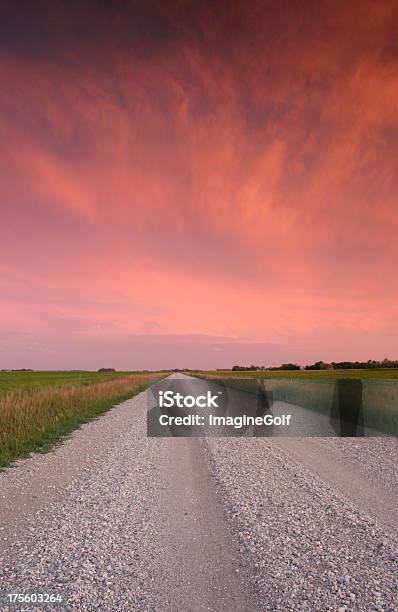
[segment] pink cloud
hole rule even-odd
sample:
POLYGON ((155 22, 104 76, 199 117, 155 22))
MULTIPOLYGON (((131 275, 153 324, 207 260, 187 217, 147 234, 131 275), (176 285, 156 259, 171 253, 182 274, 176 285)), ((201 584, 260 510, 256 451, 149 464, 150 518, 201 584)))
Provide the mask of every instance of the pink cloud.
MULTIPOLYGON (((268 346, 286 346, 286 360, 308 356, 345 358, 339 351, 350 345, 358 358, 393 356, 398 297, 395 264, 398 254, 397 174, 397 57, 391 45, 394 2, 380 3, 329 3, 313 13, 259 3, 237 3, 228 18, 215 19, 211 9, 204 7, 187 22, 184 3, 173 8, 175 32, 158 45, 152 39, 132 52, 123 48, 125 31, 121 15, 112 21, 103 48, 89 38, 73 53, 67 43, 56 56, 0 54, 0 76, 3 86, 0 107, 2 220, 0 225, 2 286, 1 329, 34 333, 37 342, 44 337, 49 350, 72 350, 67 337, 83 348, 88 337, 102 343, 104 355, 120 337, 205 335, 210 337, 247 338, 248 346, 264 346, 264 363, 277 357, 267 354, 268 346)), ((54 15, 57 33, 67 41, 69 21, 54 15)), ((225 366, 225 355, 209 346, 208 359, 225 366)), ((170 348, 165 365, 174 365, 176 357, 170 348)), ((190 352, 193 364, 197 349, 193 342, 190 352)))

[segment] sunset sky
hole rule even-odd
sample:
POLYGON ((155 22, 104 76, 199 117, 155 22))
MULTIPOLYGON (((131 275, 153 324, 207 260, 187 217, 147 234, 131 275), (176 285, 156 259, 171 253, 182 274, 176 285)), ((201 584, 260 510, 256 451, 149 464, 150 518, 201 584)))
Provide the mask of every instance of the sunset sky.
POLYGON ((269 365, 290 361, 398 358, 398 4, 396 0, 167 1, 97 2, 32 0, 24 3, 2 2, 0 26, 0 368, 56 369, 113 367, 127 369, 187 367, 211 368, 251 363, 269 365))

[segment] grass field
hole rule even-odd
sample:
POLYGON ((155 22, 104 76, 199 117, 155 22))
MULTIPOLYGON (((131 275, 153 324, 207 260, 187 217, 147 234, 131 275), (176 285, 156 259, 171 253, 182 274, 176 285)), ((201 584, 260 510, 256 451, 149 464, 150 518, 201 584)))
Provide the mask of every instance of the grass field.
POLYGON ((390 380, 398 379, 398 369, 392 368, 384 368, 380 369, 370 369, 366 370, 362 369, 323 370, 312 370, 282 371, 278 370, 272 371, 233 371, 229 370, 221 371, 204 371, 192 372, 193 375, 199 375, 208 377, 223 378, 254 378, 275 379, 279 378, 290 379, 296 379, 330 380, 352 378, 364 380, 372 379, 373 380, 390 380))
POLYGON ((1 372, 0 377, 0 468, 7 466, 16 458, 25 456, 34 451, 43 452, 50 449, 60 439, 71 432, 82 424, 103 413, 114 405, 136 394, 153 382, 163 377, 163 373, 103 373, 81 372, 1 372))
POLYGON ((17 389, 32 390, 45 387, 54 386, 60 386, 72 384, 86 385, 111 380, 117 378, 125 377, 127 375, 133 374, 136 372, 101 372, 79 371, 36 371, 32 372, 12 371, 0 371, 0 394, 6 391, 17 389))
POLYGON ((353 406, 357 405, 366 426, 391 435, 398 436, 398 369, 386 369, 352 370, 290 371, 221 371, 195 372, 196 377, 208 379, 222 379, 225 385, 248 392, 258 394, 261 386, 269 392, 274 399, 330 415, 337 411, 347 418, 353 406), (264 381, 260 386, 260 380, 264 381))

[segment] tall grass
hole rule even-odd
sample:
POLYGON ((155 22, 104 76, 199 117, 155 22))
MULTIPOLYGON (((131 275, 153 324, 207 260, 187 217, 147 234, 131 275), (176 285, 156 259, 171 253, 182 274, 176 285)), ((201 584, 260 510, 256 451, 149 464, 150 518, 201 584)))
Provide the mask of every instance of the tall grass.
POLYGON ((114 405, 138 393, 152 382, 164 376, 160 374, 135 374, 124 377, 87 385, 66 385, 58 387, 44 387, 28 391, 23 389, 15 389, 0 395, 0 468, 8 465, 16 458, 27 455, 32 451, 45 451, 52 447, 55 442, 75 429, 83 423, 103 413, 114 405))

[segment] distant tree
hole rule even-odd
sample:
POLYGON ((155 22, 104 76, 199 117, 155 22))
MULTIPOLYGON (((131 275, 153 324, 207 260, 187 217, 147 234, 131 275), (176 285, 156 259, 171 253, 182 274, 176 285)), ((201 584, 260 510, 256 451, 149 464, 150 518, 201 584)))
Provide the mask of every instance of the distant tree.
POLYGON ((268 370, 273 371, 284 371, 299 370, 302 368, 298 365, 293 363, 285 363, 280 366, 275 366, 267 368, 268 370))
POLYGON ((296 364, 292 363, 285 363, 280 366, 280 370, 300 370, 300 366, 296 364))
POLYGON ((324 370, 333 369, 334 364, 332 364, 326 363, 322 361, 318 361, 311 365, 304 366, 306 370, 324 370))
MULTIPOLYGON (((398 368, 398 360, 390 360, 386 358, 381 361, 369 360, 365 362, 353 361, 334 362, 328 363, 321 360, 310 365, 306 365, 304 370, 321 370, 344 369, 357 369, 398 368)), ((275 371, 282 370, 286 371, 293 370, 299 370, 301 369, 299 365, 292 363, 285 363, 279 366, 266 367, 253 365, 249 366, 234 365, 231 371, 253 371, 262 370, 275 371)))
POLYGON ((98 372, 113 372, 117 371, 113 368, 102 368, 98 369, 98 372))
POLYGON ((232 367, 232 371, 255 371, 259 370, 264 369, 262 366, 258 366, 254 365, 246 366, 235 365, 232 367))

